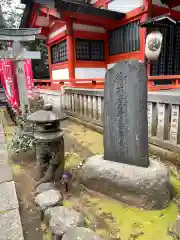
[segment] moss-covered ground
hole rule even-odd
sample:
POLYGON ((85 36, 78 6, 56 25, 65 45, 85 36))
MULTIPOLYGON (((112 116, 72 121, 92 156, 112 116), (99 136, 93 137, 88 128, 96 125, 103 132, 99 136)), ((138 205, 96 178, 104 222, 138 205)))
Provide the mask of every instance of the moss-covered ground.
MULTIPOLYGON (((74 193, 73 188, 72 189, 72 195, 68 196, 67 197, 64 203, 67 206, 71 206, 83 212, 86 216, 86 225, 91 228, 106 239, 136 240, 172 240, 174 238, 168 234, 168 230, 176 221, 178 213, 178 201, 172 201, 168 208, 157 211, 146 211, 142 209, 138 209, 131 206, 126 206, 117 201, 91 191, 89 191, 82 189, 74 193)), ((76 124, 72 122, 68 127, 68 129, 64 129, 67 135, 76 142, 81 144, 93 154, 103 154, 103 135, 76 124)), ((66 166, 70 169, 75 167, 82 160, 81 153, 67 153, 66 166)), ((176 191, 177 199, 180 195, 180 181, 177 175, 177 170, 176 173, 171 175, 171 181, 176 191)))
MULTIPOLYGON (((178 203, 178 199, 180 195, 180 182, 177 169, 176 172, 171 174, 171 181, 175 189, 177 195, 176 199, 172 201, 168 208, 158 211, 146 211, 142 209, 138 209, 131 206, 126 206, 115 200, 92 191, 83 188, 77 181, 73 181, 69 194, 64 194, 64 206, 71 206, 76 209, 83 212, 85 214, 86 226, 92 229, 106 239, 111 240, 173 240, 174 238, 168 234, 168 229, 176 220, 179 210, 178 203)), ((66 157, 66 168, 76 174, 79 170, 77 167, 80 163, 87 159, 87 157, 95 154, 103 154, 103 136, 100 134, 75 123, 68 121, 64 123, 66 157)), ((25 159, 26 164, 19 162, 13 162, 13 170, 21 190, 22 196, 20 196, 21 200, 28 203, 28 199, 32 200, 27 190, 24 197, 24 190, 22 182, 29 184, 33 184, 31 180, 31 173, 34 171, 33 164, 28 163, 25 159)), ((35 212, 36 210, 33 205, 29 204, 27 208, 29 212, 35 212)), ((44 236, 44 240, 50 240, 51 238, 48 231, 44 236)), ((35 240, 40 238, 32 237, 35 240)), ((29 231, 32 231, 28 225, 29 231)), ((39 225, 37 229, 39 230, 39 225)))

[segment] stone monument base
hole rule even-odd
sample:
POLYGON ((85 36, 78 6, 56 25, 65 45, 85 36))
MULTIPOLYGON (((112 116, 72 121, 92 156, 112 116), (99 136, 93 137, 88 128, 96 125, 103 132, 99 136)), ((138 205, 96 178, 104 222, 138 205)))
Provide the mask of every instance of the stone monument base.
POLYGON ((172 187, 170 183, 170 179, 168 170, 163 163, 150 159, 150 164, 148 168, 139 167, 131 165, 110 161, 104 160, 102 156, 97 155, 89 158, 83 167, 81 171, 80 178, 81 182, 88 188, 92 190, 98 191, 109 196, 121 201, 121 202, 135 206, 140 208, 149 209, 161 209, 167 207, 169 202, 172 198, 172 187))

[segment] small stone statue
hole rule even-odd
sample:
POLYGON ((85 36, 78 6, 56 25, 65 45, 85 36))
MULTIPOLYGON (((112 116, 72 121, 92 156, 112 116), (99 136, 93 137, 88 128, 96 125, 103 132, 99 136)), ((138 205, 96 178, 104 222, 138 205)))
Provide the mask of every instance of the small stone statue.
POLYGON ((58 117, 52 110, 52 106, 48 104, 43 107, 43 110, 40 110, 27 117, 28 121, 35 123, 36 127, 35 131, 34 136, 37 141, 36 147, 37 169, 37 173, 35 178, 37 182, 36 187, 43 183, 53 181, 60 181, 62 175, 64 171, 64 142, 63 133, 60 127, 60 121, 67 118, 64 116, 58 117))

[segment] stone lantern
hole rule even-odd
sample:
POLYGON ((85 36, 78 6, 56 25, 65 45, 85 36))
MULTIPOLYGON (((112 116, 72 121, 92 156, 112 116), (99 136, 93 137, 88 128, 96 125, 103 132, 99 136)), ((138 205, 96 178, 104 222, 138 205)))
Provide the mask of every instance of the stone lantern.
POLYGON ((36 187, 42 183, 53 181, 59 181, 64 170, 64 141, 63 132, 60 128, 60 122, 68 117, 64 116, 59 116, 52 110, 52 106, 48 104, 49 105, 44 105, 43 110, 36 111, 28 116, 27 120, 35 125, 34 136, 37 142, 36 145, 37 172, 37 173, 35 178, 37 182, 36 187))

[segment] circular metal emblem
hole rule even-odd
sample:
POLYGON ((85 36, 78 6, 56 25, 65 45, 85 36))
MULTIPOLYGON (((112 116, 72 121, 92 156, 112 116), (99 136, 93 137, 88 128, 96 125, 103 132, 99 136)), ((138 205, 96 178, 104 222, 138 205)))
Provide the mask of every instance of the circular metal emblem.
POLYGON ((159 50, 160 46, 161 48, 161 43, 160 39, 159 39, 155 36, 153 37, 151 37, 148 42, 148 46, 149 50, 154 52, 155 51, 159 50))

